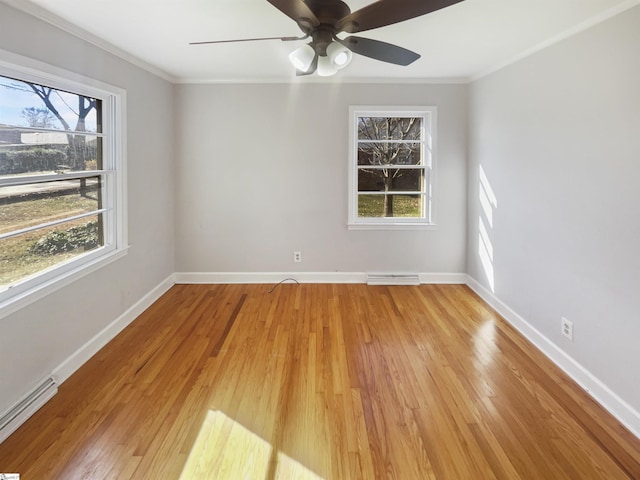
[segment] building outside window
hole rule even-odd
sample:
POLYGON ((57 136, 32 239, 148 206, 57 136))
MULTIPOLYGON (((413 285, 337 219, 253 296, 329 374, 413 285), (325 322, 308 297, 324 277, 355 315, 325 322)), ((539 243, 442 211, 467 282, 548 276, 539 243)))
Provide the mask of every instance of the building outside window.
POLYGON ((0 62, 0 308, 17 299, 23 300, 37 290, 54 286, 63 279, 69 280, 126 248, 123 140, 122 122, 123 92, 95 81, 87 83, 0 62))

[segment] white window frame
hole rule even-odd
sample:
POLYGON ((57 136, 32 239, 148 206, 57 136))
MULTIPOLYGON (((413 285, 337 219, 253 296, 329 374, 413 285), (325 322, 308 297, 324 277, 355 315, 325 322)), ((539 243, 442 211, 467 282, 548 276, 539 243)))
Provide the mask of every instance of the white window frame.
POLYGON ((351 230, 430 230, 436 228, 433 204, 434 203, 437 147, 437 106, 350 106, 349 111, 349 143, 348 194, 348 218, 347 227, 351 230), (424 207, 425 217, 421 218, 385 217, 358 217, 358 117, 422 117, 424 130, 423 137, 425 152, 425 203, 424 207))
MULTIPOLYGON (((21 281, 0 292, 0 319, 41 298, 126 255, 128 247, 126 181, 126 91, 117 87, 19 55, 0 49, 0 75, 55 88, 102 100, 102 126, 103 164, 101 171, 87 172, 86 176, 101 176, 103 182, 104 234, 104 245, 92 251, 48 268, 21 281)), ((67 175, 57 174, 54 178, 39 177, 37 181, 52 180, 59 180, 67 175)), ((14 179, 0 179, 0 185, 17 184, 14 179)), ((68 175, 74 179, 84 175, 82 172, 68 175)))

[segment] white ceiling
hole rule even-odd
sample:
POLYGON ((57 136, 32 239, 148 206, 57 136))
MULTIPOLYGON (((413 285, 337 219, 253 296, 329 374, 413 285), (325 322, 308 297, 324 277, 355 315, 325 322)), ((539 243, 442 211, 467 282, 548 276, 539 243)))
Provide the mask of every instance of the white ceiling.
MULTIPOLYGON (((295 23, 265 0, 4 0, 9 3, 80 35, 176 82, 235 82, 318 81, 318 76, 296 77, 287 57, 301 42, 266 41, 190 46, 189 42, 197 41, 280 36, 296 36, 301 33, 295 23)), ((425 81, 434 80, 465 81, 496 69, 516 59, 597 23, 638 4, 640 0, 467 0, 448 8, 402 23, 360 33, 358 35, 392 43, 420 53, 423 57, 408 67, 392 65, 355 55, 350 65, 329 81, 425 81)), ((372 0, 347 0, 352 12, 368 4, 372 0)))

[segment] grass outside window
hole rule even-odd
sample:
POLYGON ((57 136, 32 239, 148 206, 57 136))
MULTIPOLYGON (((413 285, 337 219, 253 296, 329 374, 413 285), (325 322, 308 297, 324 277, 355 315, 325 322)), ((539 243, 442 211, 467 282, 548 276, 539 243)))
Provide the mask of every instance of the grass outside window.
MULTIPOLYGON (((86 246, 81 244, 72 249, 73 241, 64 243, 67 237, 82 238, 77 229, 91 229, 87 225, 98 220, 98 215, 71 221, 0 240, 0 286, 6 286, 40 271, 65 261, 93 248, 93 242, 85 242, 86 246), (43 243, 48 242, 64 246, 37 249, 38 242, 43 243)), ((0 198, 0 234, 33 226, 39 224, 53 221, 95 210, 96 204, 95 198, 83 196, 76 192, 42 198, 8 202, 9 200, 0 198)))
MULTIPOLYGON (((392 195, 393 207, 393 217, 413 218, 422 216, 422 199, 420 195, 411 196, 405 195, 392 195)), ((358 217, 381 218, 385 216, 384 201, 384 195, 370 195, 362 194, 358 196, 358 217)))

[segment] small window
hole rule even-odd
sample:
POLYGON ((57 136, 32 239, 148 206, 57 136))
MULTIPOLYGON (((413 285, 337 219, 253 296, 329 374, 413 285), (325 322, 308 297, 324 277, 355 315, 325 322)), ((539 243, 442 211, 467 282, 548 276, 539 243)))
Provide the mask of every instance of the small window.
POLYGON ((349 228, 356 229, 380 228, 387 229, 433 228, 432 209, 435 151, 436 107, 430 107, 350 107, 350 115, 349 228))
POLYGON ((23 299, 44 286, 51 286, 63 277, 67 279, 87 267, 125 247, 124 212, 122 186, 123 163, 120 151, 119 105, 121 100, 118 94, 57 77, 0 65, 0 306, 4 307, 17 298, 23 299))

